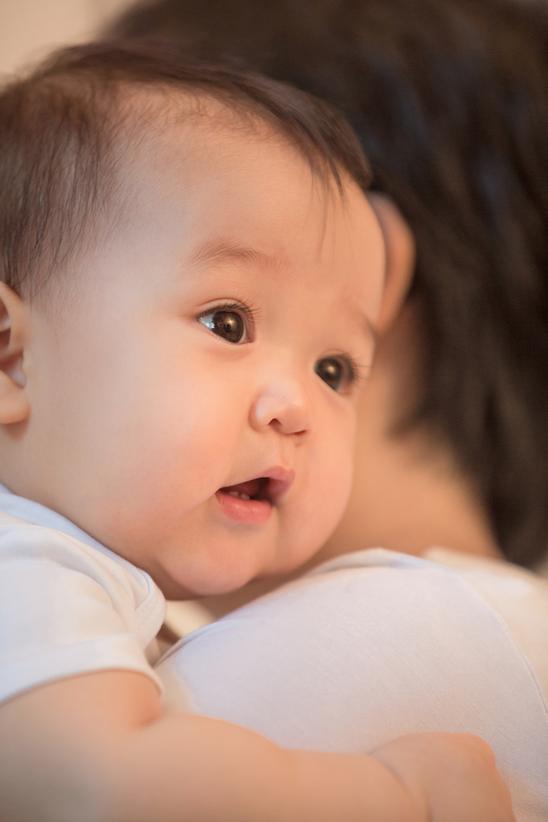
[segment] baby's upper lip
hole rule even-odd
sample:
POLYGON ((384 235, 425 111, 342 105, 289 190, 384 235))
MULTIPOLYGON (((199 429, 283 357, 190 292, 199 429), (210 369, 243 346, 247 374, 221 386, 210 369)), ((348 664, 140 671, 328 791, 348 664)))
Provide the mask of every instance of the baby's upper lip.
POLYGON ((289 488, 293 482, 295 477, 295 471, 281 466, 273 466, 259 476, 268 478, 268 484, 266 490, 267 497, 270 501, 275 503, 289 488))
POLYGON ((260 494, 260 498, 265 499, 275 505, 279 500, 287 491, 293 482, 295 475, 295 471, 280 465, 275 465, 261 471, 253 476, 232 484, 222 487, 220 491, 236 490, 239 486, 243 492, 248 493, 256 488, 260 494))

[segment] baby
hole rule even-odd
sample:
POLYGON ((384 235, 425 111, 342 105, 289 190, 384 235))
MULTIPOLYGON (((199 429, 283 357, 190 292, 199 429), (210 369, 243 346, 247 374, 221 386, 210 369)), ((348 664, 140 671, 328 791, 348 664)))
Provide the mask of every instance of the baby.
POLYGON ((403 738, 368 756, 286 751, 243 729, 210 719, 166 711, 152 666, 158 658, 156 638, 163 621, 165 599, 233 590, 254 578, 286 572, 307 560, 335 526, 349 494, 357 394, 373 358, 376 320, 385 309, 382 236, 362 190, 369 176, 351 132, 327 107, 284 86, 237 72, 178 64, 148 51, 100 45, 70 49, 0 95, 0 370, 0 611, 1 615, 0 816, 13 822, 114 822, 340 820, 511 820, 512 812, 488 750, 474 738, 439 735, 403 738))

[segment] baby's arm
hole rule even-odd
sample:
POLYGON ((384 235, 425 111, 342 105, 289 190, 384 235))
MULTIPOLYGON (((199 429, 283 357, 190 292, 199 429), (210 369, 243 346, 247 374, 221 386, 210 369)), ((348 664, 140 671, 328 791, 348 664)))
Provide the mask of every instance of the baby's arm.
POLYGON ((499 780, 487 747, 470 737, 442 735, 404 738, 380 749, 374 756, 322 754, 283 750, 259 736, 226 723, 188 714, 164 715, 155 685, 140 673, 110 672, 85 675, 38 688, 12 700, 0 709, 0 818, 16 822, 167 822, 261 822, 357 820, 412 822, 432 819, 441 822, 509 822, 512 818, 506 791, 499 780))

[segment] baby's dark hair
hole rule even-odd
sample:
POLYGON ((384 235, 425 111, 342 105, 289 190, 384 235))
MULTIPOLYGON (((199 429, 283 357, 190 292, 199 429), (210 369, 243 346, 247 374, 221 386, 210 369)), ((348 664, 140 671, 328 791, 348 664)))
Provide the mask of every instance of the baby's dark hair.
POLYGON ((449 443, 461 466, 476 485, 501 548, 510 560, 530 565, 548 552, 548 198, 548 6, 544 0, 292 0, 154 0, 129 11, 115 26, 127 36, 170 37, 185 52, 245 64, 297 85, 337 104, 355 125, 374 173, 374 186, 388 193, 399 206, 415 235, 418 255, 413 293, 421 298, 425 350, 423 392, 417 407, 408 409, 401 427, 424 424, 424 430, 449 443))
POLYGON ((298 150, 324 182, 332 179, 340 189, 342 172, 348 174, 365 190, 369 182, 369 170, 355 134, 331 106, 289 86, 243 70, 184 60, 168 49, 117 42, 105 42, 69 48, 55 54, 29 76, 11 83, 0 94, 0 279, 18 293, 33 298, 89 239, 95 238, 99 221, 115 223, 115 216, 110 213, 117 184, 116 167, 130 140, 138 138, 152 121, 146 103, 132 96, 133 92, 165 91, 161 103, 166 112, 173 108, 175 91, 186 94, 184 114, 202 116, 204 97, 222 103, 251 133, 260 121, 269 125, 271 130, 298 150))

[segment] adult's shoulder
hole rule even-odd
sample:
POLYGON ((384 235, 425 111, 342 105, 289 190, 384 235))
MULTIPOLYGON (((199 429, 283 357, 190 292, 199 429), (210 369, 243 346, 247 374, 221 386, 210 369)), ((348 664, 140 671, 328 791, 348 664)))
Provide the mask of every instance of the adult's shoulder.
POLYGON ((333 750, 368 750, 399 734, 433 729, 468 730, 482 735, 510 755, 511 745, 530 733, 529 748, 548 760, 548 728, 546 708, 547 671, 537 670, 526 653, 528 639, 548 636, 548 595, 533 576, 499 563, 449 562, 450 556, 422 559, 377 549, 344 556, 193 634, 167 657, 161 669, 171 681, 184 677, 198 710, 252 727, 286 745, 316 747, 333 750), (521 599, 520 635, 507 616, 517 611, 515 596, 521 599), (536 612, 528 614, 528 599, 534 600, 536 612))
POLYGON ((199 659, 208 657, 208 647, 216 647, 219 663, 239 657, 242 665, 265 669, 273 653, 279 654, 278 669, 290 669, 300 652, 300 668, 323 671, 337 664, 358 665, 362 660, 365 672, 396 665, 401 676, 405 664, 411 674, 420 663, 443 659, 450 647, 448 658, 464 667, 473 663, 480 655, 484 668, 492 655, 489 649, 505 647, 507 658, 531 657, 528 664, 548 682, 548 670, 542 669, 548 624, 548 583, 535 575, 504 562, 482 560, 434 548, 426 559, 380 549, 371 549, 336 558, 299 579, 233 612, 223 619, 191 634, 178 649, 173 650, 166 661, 192 660, 197 670, 199 659), (348 643, 356 641, 352 654, 347 656, 348 643))
POLYGON ((171 651, 157 670, 173 700, 182 681, 197 710, 257 730, 285 746, 340 751, 366 752, 401 734, 432 730, 467 731, 481 735, 492 745, 523 821, 548 819, 548 732, 546 648, 548 633, 548 595, 545 582, 523 571, 498 562, 480 562, 440 552, 425 560, 381 550, 368 550, 341 558, 194 633, 171 651))

